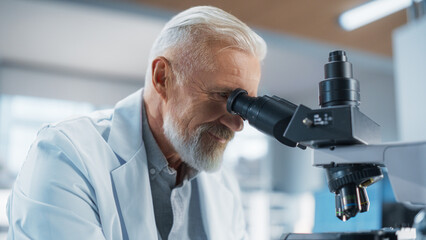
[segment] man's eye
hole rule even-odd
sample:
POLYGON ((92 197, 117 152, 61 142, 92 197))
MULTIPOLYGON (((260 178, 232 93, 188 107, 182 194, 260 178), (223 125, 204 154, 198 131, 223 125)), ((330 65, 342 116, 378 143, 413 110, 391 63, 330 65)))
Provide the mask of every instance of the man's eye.
POLYGON ((215 92, 211 94, 211 98, 215 100, 221 101, 225 100, 226 101, 229 96, 229 93, 225 92, 215 92))
POLYGON ((217 94, 219 95, 219 96, 225 99, 227 99, 229 97, 229 93, 221 92, 217 94))

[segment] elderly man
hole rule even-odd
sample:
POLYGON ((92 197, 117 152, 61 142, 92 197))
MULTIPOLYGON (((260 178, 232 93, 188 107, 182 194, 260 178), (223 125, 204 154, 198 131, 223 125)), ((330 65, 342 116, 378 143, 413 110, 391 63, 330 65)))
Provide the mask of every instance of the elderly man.
POLYGON ((144 88, 121 101, 110 111, 102 111, 47 126, 40 131, 16 182, 9 200, 8 208, 10 225, 8 239, 15 239, 219 239, 246 239, 244 219, 237 186, 234 180, 220 169, 224 149, 236 131, 243 129, 242 119, 225 111, 228 94, 235 88, 245 88, 251 96, 256 95, 260 77, 260 64, 266 53, 266 44, 256 33, 232 15, 213 7, 194 7, 178 14, 167 23, 154 44, 151 53, 144 88))

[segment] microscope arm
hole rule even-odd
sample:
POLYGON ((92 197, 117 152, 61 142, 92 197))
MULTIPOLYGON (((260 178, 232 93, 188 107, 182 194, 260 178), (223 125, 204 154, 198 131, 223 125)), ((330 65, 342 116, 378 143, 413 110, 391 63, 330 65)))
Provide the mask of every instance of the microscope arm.
POLYGON ((415 204, 421 204, 426 205, 426 142, 414 142, 412 143, 393 143, 370 145, 336 146, 332 148, 315 149, 313 156, 313 165, 322 167, 355 164, 369 164, 386 167, 389 176, 390 182, 396 198, 400 202, 409 202, 415 204))

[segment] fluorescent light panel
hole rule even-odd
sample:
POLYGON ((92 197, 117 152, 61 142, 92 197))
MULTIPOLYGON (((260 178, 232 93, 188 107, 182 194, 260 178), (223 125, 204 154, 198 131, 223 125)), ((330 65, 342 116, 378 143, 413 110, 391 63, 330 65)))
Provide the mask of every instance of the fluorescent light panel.
POLYGON ((347 11, 341 14, 339 18, 339 23, 343 29, 347 31, 351 31, 355 29, 370 23, 393 13, 408 7, 412 4, 412 0, 374 0, 347 11))

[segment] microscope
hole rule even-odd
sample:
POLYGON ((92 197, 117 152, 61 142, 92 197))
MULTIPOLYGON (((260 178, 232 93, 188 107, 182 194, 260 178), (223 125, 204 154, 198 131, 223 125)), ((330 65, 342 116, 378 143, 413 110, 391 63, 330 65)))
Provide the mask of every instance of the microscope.
MULTIPOLYGON (((383 178, 382 168, 386 167, 397 200, 426 205, 426 142, 381 144, 380 126, 360 111, 360 84, 353 76, 352 64, 348 60, 346 53, 340 50, 329 53, 328 62, 324 65, 325 77, 319 84, 319 109, 312 109, 303 105, 298 106, 282 98, 275 96, 250 97, 244 89, 237 89, 232 92, 227 101, 227 111, 233 114, 237 114, 251 125, 262 132, 273 137, 284 145, 305 149, 309 147, 314 149, 313 160, 313 165, 324 168, 326 172, 329 191, 335 194, 336 217, 345 222, 358 214, 369 210, 369 201, 366 188, 383 178)), ((283 239, 357 239, 359 238, 346 238, 342 235, 329 236, 311 236, 305 237, 294 234, 283 239)), ((381 231, 384 238, 370 238, 374 239, 404 239, 402 238, 386 238, 385 234, 381 231)), ((360 239, 367 239, 364 234, 360 239)))

